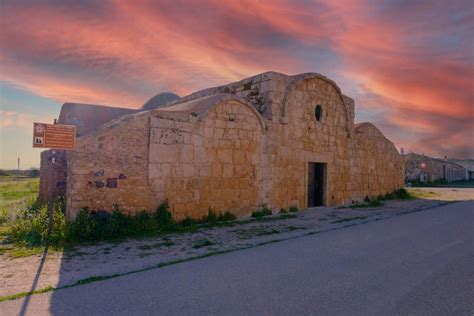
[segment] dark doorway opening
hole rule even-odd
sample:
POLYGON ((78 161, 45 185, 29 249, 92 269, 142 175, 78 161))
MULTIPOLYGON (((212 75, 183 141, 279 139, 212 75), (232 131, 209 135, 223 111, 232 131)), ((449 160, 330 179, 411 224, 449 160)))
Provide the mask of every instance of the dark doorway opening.
POLYGON ((308 207, 324 206, 324 181, 326 163, 314 163, 310 162, 308 165, 308 207))

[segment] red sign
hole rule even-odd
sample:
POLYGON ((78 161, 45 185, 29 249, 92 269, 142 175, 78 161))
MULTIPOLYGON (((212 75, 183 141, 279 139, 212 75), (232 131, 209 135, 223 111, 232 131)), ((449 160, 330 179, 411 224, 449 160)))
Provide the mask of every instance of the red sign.
POLYGON ((72 125, 52 124, 38 123, 34 122, 33 141, 33 147, 38 148, 48 148, 68 150, 74 150, 76 145, 76 127, 72 125))

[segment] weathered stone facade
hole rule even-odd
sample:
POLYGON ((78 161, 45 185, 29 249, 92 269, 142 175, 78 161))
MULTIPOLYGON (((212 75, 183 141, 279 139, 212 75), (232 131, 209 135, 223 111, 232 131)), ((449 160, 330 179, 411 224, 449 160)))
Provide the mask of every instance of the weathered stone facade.
POLYGON ((445 180, 449 182, 456 181, 461 181, 466 179, 466 168, 458 164, 452 163, 446 160, 439 159, 417 154, 411 153, 403 156, 405 167, 405 181, 408 182, 412 180, 419 180, 423 182, 428 181, 445 180))
MULTIPOLYGON (((179 99, 179 96, 172 93, 163 92, 157 95, 152 98, 143 105, 141 109, 131 109, 107 106, 99 105, 76 103, 65 103, 62 107, 58 119, 58 124, 74 125, 76 128, 77 137, 81 137, 94 131, 102 125, 112 120, 126 115, 136 113, 148 109, 153 109, 161 107, 172 101, 179 99)), ((41 153, 41 164, 40 183, 39 198, 43 201, 48 201, 50 197, 51 185, 51 181, 55 181, 53 192, 55 196, 66 194, 67 170, 66 152, 61 150, 55 150, 57 163, 55 167, 55 175, 53 180, 51 170, 51 157, 53 150, 48 150, 41 153)))
POLYGON ((293 76, 269 72, 226 85, 197 92, 176 101, 168 106, 124 116, 103 125, 93 132, 78 138, 76 152, 68 152, 68 215, 72 217, 82 208, 111 210, 116 203, 123 211, 133 213, 143 210, 154 210, 165 198, 169 201, 172 212, 177 220, 186 217, 201 218, 211 207, 219 212, 230 211, 239 216, 248 216, 255 207, 265 204, 274 209, 286 208, 293 205, 303 209, 308 207, 309 163, 324 164, 321 180, 323 205, 341 205, 390 192, 403 186, 403 162, 396 149, 375 126, 369 123, 354 125, 354 101, 343 94, 334 82, 321 75, 312 73, 293 76))

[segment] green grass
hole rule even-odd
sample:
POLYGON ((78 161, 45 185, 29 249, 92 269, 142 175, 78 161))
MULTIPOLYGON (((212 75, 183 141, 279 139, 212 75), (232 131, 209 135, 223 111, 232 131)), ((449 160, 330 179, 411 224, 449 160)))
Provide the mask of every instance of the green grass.
POLYGON ((358 220, 363 220, 367 219, 367 216, 360 216, 358 217, 353 217, 340 219, 332 222, 330 223, 339 223, 351 221, 358 220))
POLYGON ((432 191, 428 191, 417 189, 411 189, 411 188, 407 190, 414 198, 422 199, 426 199, 435 198, 440 196, 440 194, 432 191))
POLYGON ((36 198, 38 194, 39 188, 39 178, 25 178, 21 179, 19 183, 11 179, 7 180, 3 177, 5 181, 0 181, 0 210, 6 210, 12 212, 16 209, 23 207, 30 201, 36 198))
POLYGON ((280 231, 272 228, 264 227, 253 227, 249 229, 241 229, 234 231, 240 239, 249 239, 254 237, 258 237, 267 235, 278 234, 282 232, 280 231))
POLYGON ((21 247, 13 247, 9 250, 8 251, 8 255, 12 258, 18 258, 27 257, 35 255, 39 255, 43 253, 44 251, 44 247, 25 247, 19 246, 21 247))
POLYGON ((272 210, 269 208, 264 204, 259 208, 259 209, 253 212, 252 212, 251 216, 254 218, 261 218, 263 217, 272 215, 272 210))
POLYGON ((299 210, 297 206, 292 206, 289 208, 289 212, 294 213, 294 212, 298 212, 299 210))
POLYGON ((26 292, 22 292, 11 295, 5 296, 0 297, 0 302, 9 300, 13 300, 21 298, 35 294, 38 294, 52 291, 55 289, 51 286, 49 286, 47 287, 42 289, 26 292))
POLYGON ((380 207, 384 205, 384 203, 377 199, 373 200, 369 201, 371 202, 365 203, 359 203, 349 206, 352 208, 373 208, 380 207))
POLYGON ((118 276, 118 273, 117 275, 105 276, 94 276, 83 279, 80 280, 75 283, 75 285, 82 285, 90 283, 104 280, 118 276))

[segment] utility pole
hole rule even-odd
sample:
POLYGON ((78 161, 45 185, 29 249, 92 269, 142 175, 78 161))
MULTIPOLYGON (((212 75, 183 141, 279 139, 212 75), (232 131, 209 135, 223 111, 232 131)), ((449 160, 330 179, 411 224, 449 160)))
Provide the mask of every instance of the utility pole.
POLYGON ((17 183, 19 183, 20 173, 20 159, 18 156, 18 160, 17 163, 18 161, 17 174, 17 183))
MULTIPOLYGON (((49 212, 48 225, 47 230, 48 242, 49 244, 49 239, 51 234, 53 221, 54 203, 54 198, 56 186, 55 179, 55 174, 56 154, 56 150, 53 149, 51 152, 51 164, 50 191, 49 212)), ((57 123, 57 119, 54 119, 54 125, 58 124, 57 123)))

